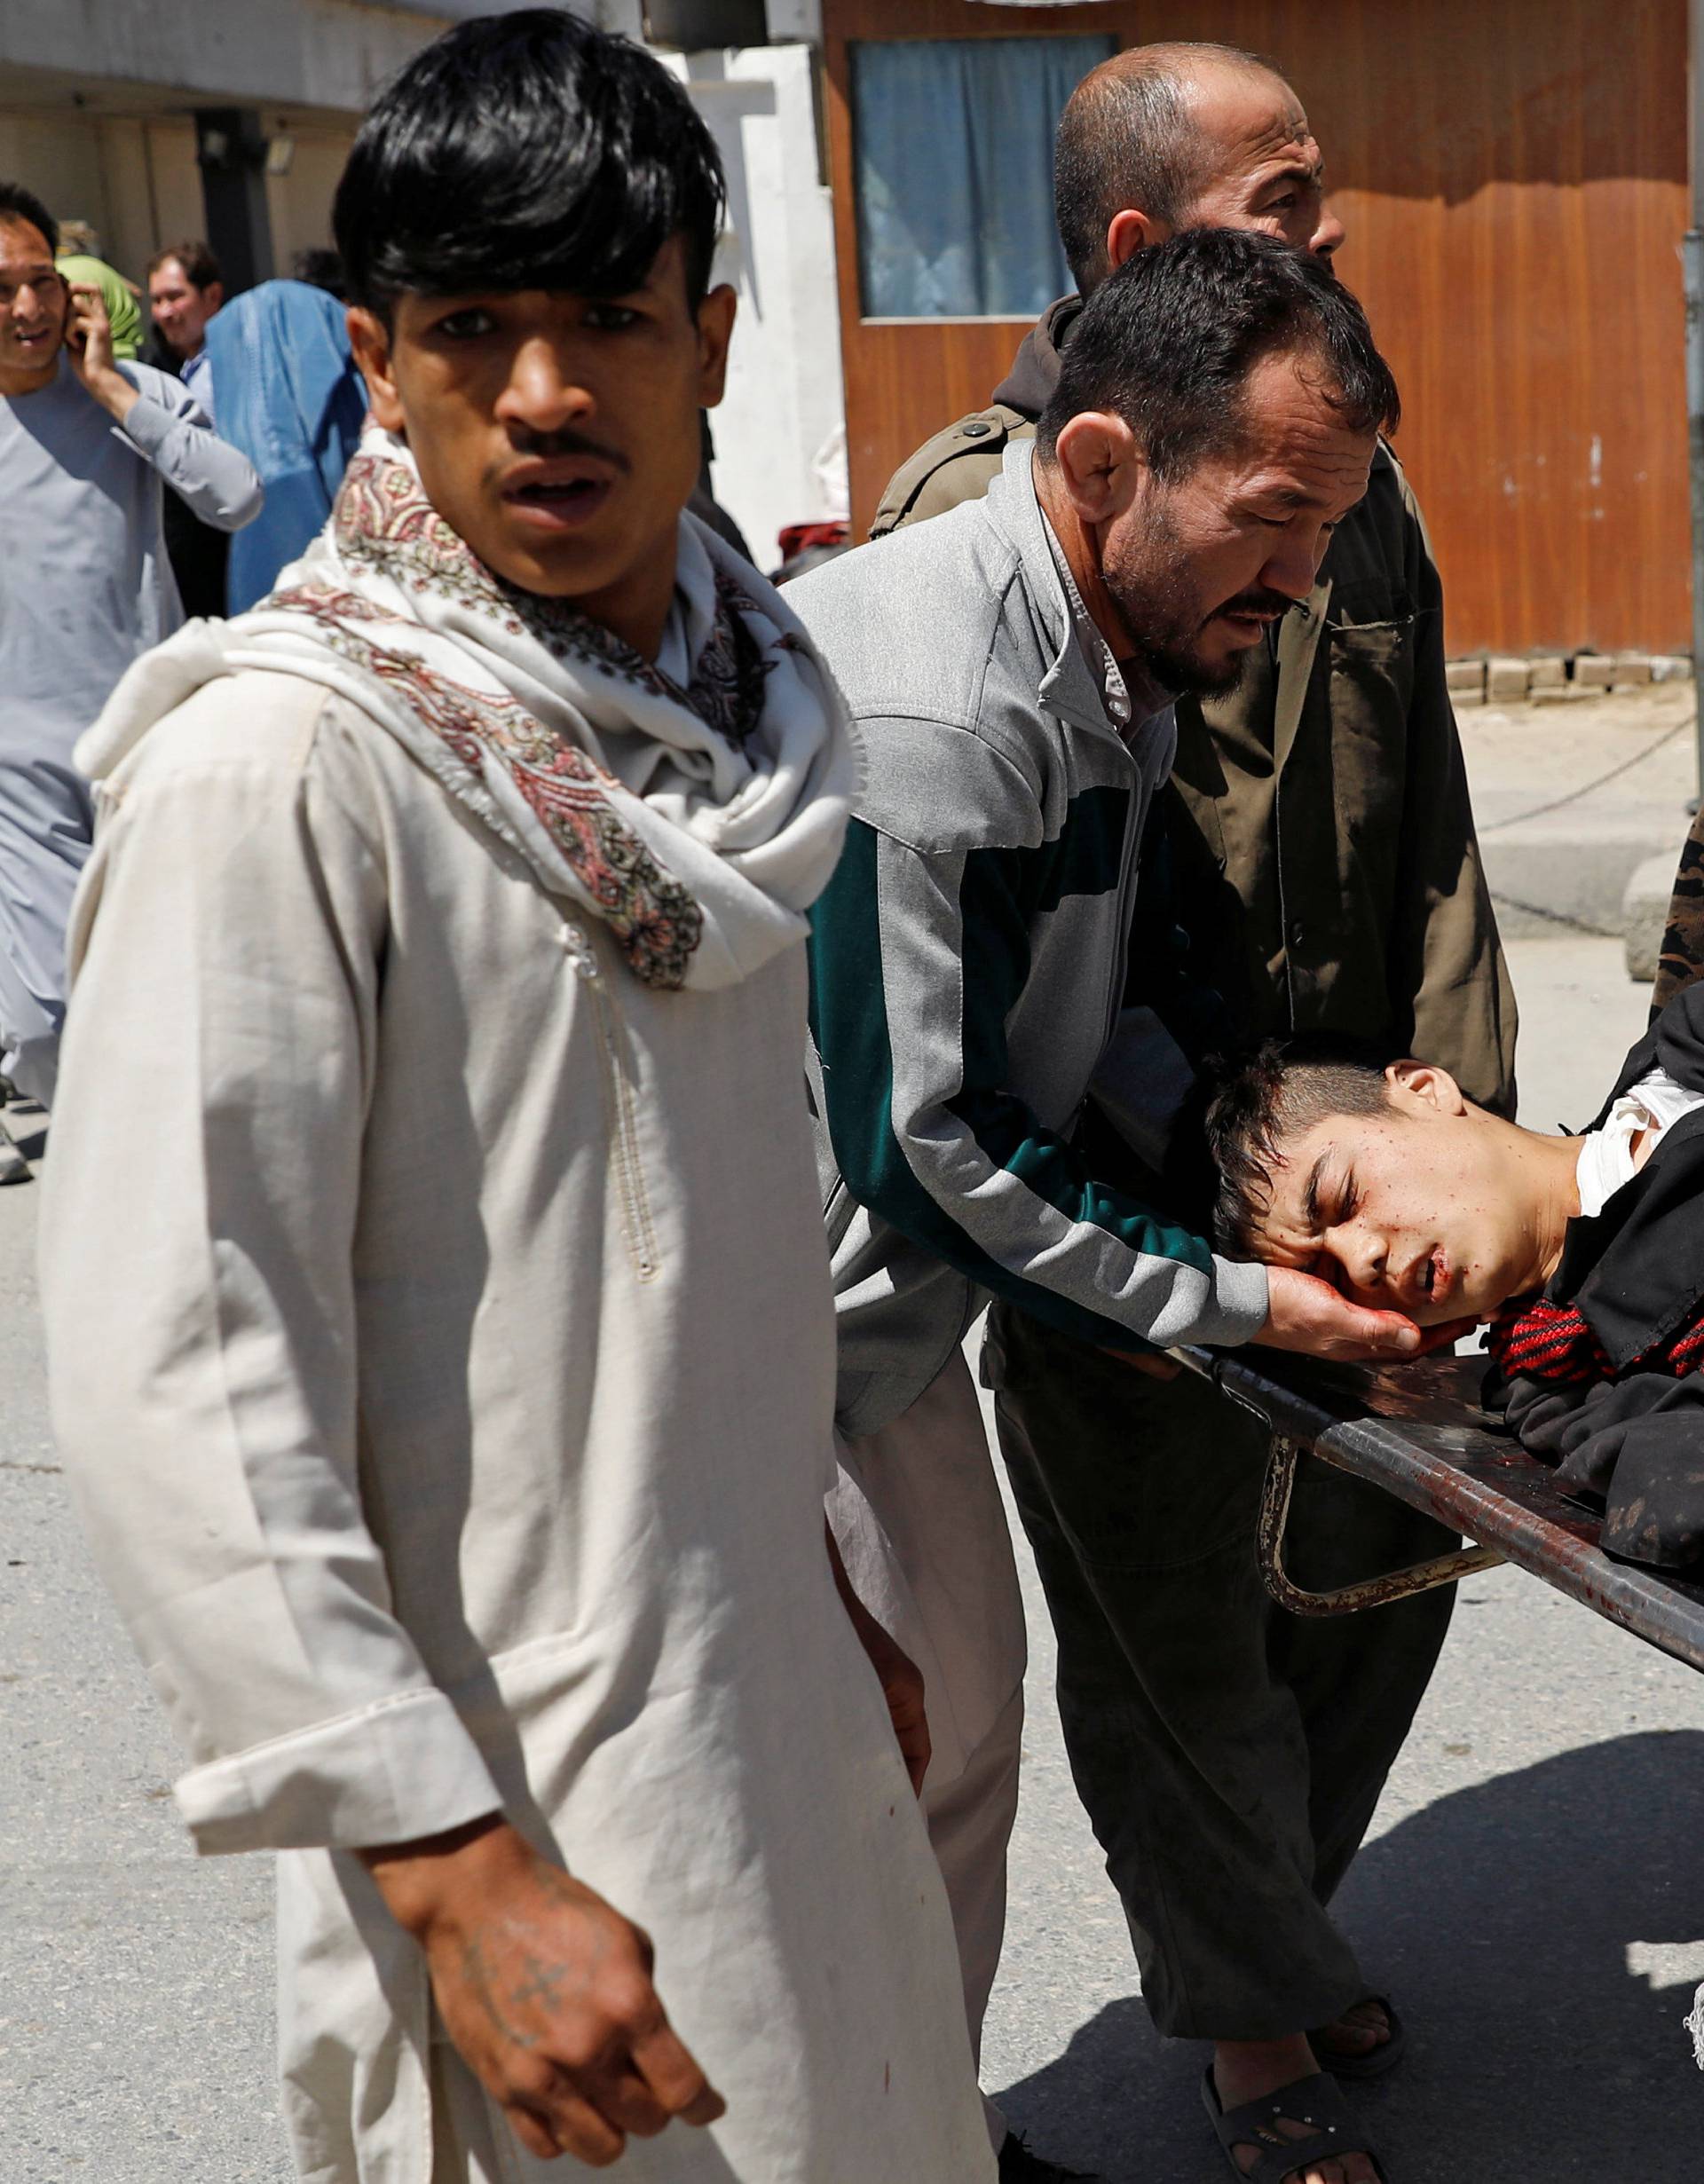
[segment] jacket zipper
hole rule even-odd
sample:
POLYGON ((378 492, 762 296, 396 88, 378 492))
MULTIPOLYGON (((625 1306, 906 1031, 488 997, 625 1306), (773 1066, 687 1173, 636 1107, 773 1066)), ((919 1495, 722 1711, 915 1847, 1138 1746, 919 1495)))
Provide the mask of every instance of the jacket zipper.
MULTIPOLYGON (((1142 814, 1140 825, 1126 823, 1118 893, 1118 939, 1112 966, 1112 978, 1108 997, 1102 1055, 1114 1036, 1123 1007, 1128 966, 1131 919, 1142 833, 1146 832, 1148 815, 1163 783, 1156 785, 1142 814)), ((1130 774, 1129 796, 1132 807, 1142 791, 1141 768, 1122 737, 1116 738, 1130 774)))
POLYGON ((627 1055, 624 1032, 611 992, 589 938, 580 927, 570 921, 564 923, 559 940, 574 969, 592 995, 602 1060, 613 1163, 625 1237, 638 1279, 648 1281, 659 1270, 658 1250, 638 1145, 635 1091, 627 1055))

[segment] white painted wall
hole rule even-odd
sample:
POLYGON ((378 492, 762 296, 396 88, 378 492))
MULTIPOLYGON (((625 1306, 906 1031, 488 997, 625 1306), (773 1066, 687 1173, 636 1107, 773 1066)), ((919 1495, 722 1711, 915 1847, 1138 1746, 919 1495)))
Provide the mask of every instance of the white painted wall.
POLYGON ((729 181, 729 225, 715 275, 735 284, 740 298, 726 399, 711 418, 717 450, 714 476, 717 496, 740 523, 760 567, 773 568, 780 527, 839 513, 813 463, 845 420, 830 194, 819 178, 811 49, 802 44, 663 57, 685 82, 722 154, 729 181))

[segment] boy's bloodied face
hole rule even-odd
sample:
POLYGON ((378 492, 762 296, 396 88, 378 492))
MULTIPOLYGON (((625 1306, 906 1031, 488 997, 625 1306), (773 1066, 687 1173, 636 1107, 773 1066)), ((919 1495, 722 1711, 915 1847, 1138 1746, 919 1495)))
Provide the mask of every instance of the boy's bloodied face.
POLYGON ((1388 1105, 1374 1114, 1332 1115, 1280 1139, 1281 1163, 1271 1173, 1271 1202, 1256 1241, 1261 1259, 1319 1273, 1356 1303, 1402 1312, 1424 1325, 1471 1317, 1487 1320, 1510 1297, 1538 1288, 1547 1274, 1550 1244, 1543 1202, 1519 1151, 1522 1136, 1466 1100, 1447 1072, 1407 1060, 1386 1071, 1388 1105))
POLYGON ((630 642, 642 641, 635 608, 667 599, 673 582, 676 522, 698 480, 701 459, 700 410, 720 401, 734 309, 733 291, 718 288, 695 311, 689 302, 682 242, 677 235, 663 246, 642 286, 616 297, 540 290, 438 296, 407 292, 396 298, 388 330, 365 312, 351 313, 351 329, 379 422, 406 438, 432 503, 487 566, 514 586, 548 596, 569 599, 630 642))

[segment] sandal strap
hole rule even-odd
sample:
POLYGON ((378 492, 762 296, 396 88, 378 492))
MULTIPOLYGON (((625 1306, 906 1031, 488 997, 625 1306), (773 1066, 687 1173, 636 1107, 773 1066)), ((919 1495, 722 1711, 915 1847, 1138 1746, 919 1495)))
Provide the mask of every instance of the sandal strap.
POLYGON ((1321 2162, 1359 2152, 1371 2159, 1382 2180, 1384 2172, 1369 2133, 1356 2117, 1333 2078, 1323 2072, 1295 2080, 1262 2098, 1227 2110, 1219 2107, 1210 2065, 1203 2083, 1210 2118, 1228 2157, 1248 2184, 1279 2184, 1291 2174, 1321 2162), (1311 2135, 1291 2139, 1278 2131, 1280 2122, 1312 2125, 1311 2135), (1251 2169, 1242 2171, 1237 2150, 1255 2149, 1258 2157, 1251 2169))

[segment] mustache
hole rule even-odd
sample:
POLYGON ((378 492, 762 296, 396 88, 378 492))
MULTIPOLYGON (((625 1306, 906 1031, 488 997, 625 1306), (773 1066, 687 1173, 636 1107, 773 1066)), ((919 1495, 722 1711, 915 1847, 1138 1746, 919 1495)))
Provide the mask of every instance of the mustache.
POLYGON ((587 455, 607 463, 625 474, 631 470, 631 462, 622 452, 571 426, 546 432, 519 423, 509 428, 510 445, 517 453, 544 460, 587 455))
POLYGON ((1239 594, 1224 603, 1215 611, 1215 614, 1272 614, 1278 617, 1287 611, 1295 603, 1290 596, 1264 587, 1258 587, 1239 594))

